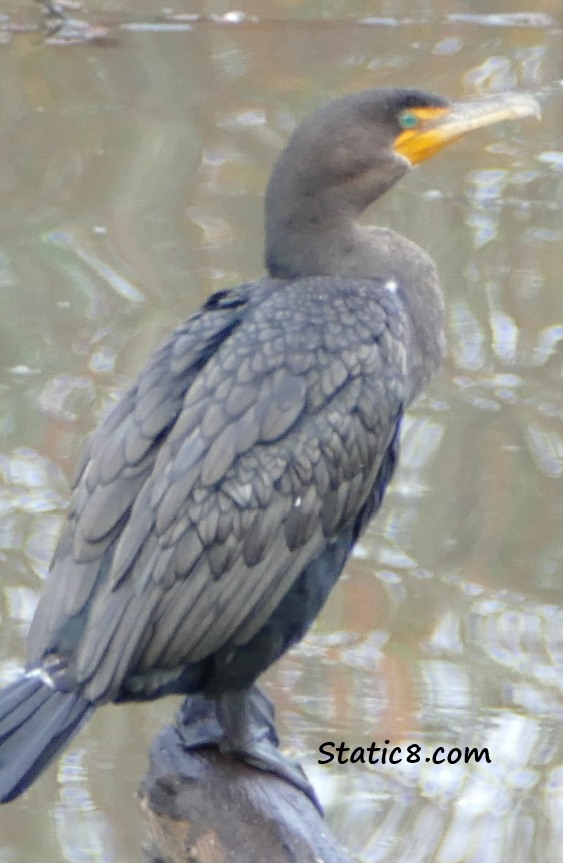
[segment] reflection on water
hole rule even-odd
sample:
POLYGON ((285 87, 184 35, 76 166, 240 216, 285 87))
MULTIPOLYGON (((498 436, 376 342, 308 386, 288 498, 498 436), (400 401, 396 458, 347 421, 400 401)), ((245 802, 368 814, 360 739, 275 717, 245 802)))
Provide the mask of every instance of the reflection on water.
MULTIPOLYGON (((3 312, 0 343, 0 680, 12 680, 24 658, 23 641, 65 512, 69 486, 84 435, 97 423, 161 336, 212 292, 255 277, 262 271, 261 198, 272 160, 301 115, 333 94, 375 85, 421 85, 457 98, 510 88, 533 90, 543 97, 544 121, 499 127, 474 135, 412 174, 379 204, 373 216, 414 238, 437 259, 448 299, 449 354, 443 370, 405 422, 402 464, 381 512, 352 558, 340 585, 310 636, 266 676, 286 743, 302 754, 340 835, 363 859, 385 863, 496 863, 563 859, 563 532, 563 439, 561 262, 562 222, 560 47, 563 22, 558 1, 491 0, 486 10, 458 0, 412 0, 195 2, 164 11, 152 0, 132 5, 114 0, 71 13, 107 33, 104 40, 64 46, 44 43, 36 31, 38 9, 15 1, 0 11, 0 294, 3 312), (318 747, 328 740, 361 747, 388 739, 395 746, 421 745, 424 757, 419 763, 318 765, 318 747), (434 764, 423 759, 436 747, 489 749, 491 762, 434 764)), ((142 831, 134 797, 151 737, 171 716, 176 703, 171 699, 140 707, 103 708, 60 760, 23 799, 0 811, 0 861, 138 860, 142 831)))
POLYGON ((60 797, 52 810, 56 833, 60 845, 63 858, 71 863, 83 863, 83 861, 110 861, 116 859, 113 847, 111 826, 93 802, 87 786, 88 772, 84 765, 83 750, 73 749, 62 756, 58 773, 61 789, 60 797))

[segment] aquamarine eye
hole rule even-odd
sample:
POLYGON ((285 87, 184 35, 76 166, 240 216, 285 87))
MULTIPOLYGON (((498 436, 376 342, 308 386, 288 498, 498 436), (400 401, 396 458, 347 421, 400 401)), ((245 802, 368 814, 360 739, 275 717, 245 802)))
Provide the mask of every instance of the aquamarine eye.
POLYGON ((403 111, 399 116, 399 125, 404 129, 412 129, 417 126, 419 121, 417 116, 411 111, 403 111))

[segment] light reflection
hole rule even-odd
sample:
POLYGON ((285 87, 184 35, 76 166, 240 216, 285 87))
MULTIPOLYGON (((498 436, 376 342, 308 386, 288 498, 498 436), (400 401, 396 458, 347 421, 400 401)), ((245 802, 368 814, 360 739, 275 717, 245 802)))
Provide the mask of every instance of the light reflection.
POLYGON ((91 371, 97 374, 107 374, 113 372, 115 369, 117 359, 117 355, 115 350, 107 345, 103 345, 93 352, 88 363, 88 366, 91 371))
POLYGON ((453 353, 458 366, 464 369, 473 370, 481 368, 484 362, 485 337, 477 319, 466 303, 458 301, 450 304, 450 320, 454 338, 449 351, 453 353))
POLYGON ((403 426, 401 459, 402 475, 406 476, 408 472, 415 474, 419 473, 424 468, 430 469, 430 462, 440 446, 444 432, 444 425, 427 417, 407 415, 403 426))
POLYGON ((490 56, 481 64, 468 71, 465 75, 465 82, 467 87, 478 92, 506 92, 514 89, 517 82, 512 59, 508 56, 490 56))
POLYGON ((507 12, 505 13, 453 13, 446 16, 449 20, 467 23, 473 23, 482 25, 486 27, 503 27, 546 28, 552 27, 555 23, 554 19, 549 14, 542 12, 507 12))
POLYGON ((434 716, 435 720, 447 723, 455 721, 455 717, 464 712, 472 702, 470 679, 467 673, 459 662, 454 662, 444 659, 427 659, 421 663, 421 676, 424 686, 424 690, 421 701, 427 717, 434 716))
POLYGON ((199 208, 191 207, 187 211, 187 215, 201 230, 203 236, 202 241, 202 245, 206 248, 222 247, 227 244, 233 243, 234 239, 233 229, 226 220, 218 217, 211 217, 199 208))
POLYGON ((513 318, 507 314, 493 309, 490 314, 490 322, 492 334, 492 349, 504 362, 511 363, 515 362, 518 343, 518 328, 513 318))
POLYGON ((556 860, 563 846, 563 766, 558 765, 549 772, 545 785, 543 797, 546 805, 549 816, 548 829, 552 855, 551 859, 556 860))
POLYGON ((462 50, 463 46, 463 42, 459 37, 453 36, 446 37, 435 44, 431 52, 436 55, 445 55, 450 56, 462 50))
POLYGON ((563 472, 563 436, 555 431, 541 428, 533 423, 529 422, 526 429, 526 434, 529 450, 537 467, 549 477, 558 478, 563 472))
POLYGON ((545 164, 553 170, 557 172, 563 172, 563 151, 546 151, 537 156, 537 160, 545 164))
POLYGON ((83 763, 84 750, 73 749, 63 754, 59 762, 58 777, 60 788, 59 801, 53 805, 53 814, 58 838, 64 858, 69 863, 114 863, 116 858, 108 822, 93 803, 88 787, 88 773, 83 763))
POLYGON ((46 412, 67 422, 75 422, 80 414, 68 407, 76 400, 76 396, 81 397, 83 393, 88 398, 94 399, 94 388, 92 382, 87 378, 65 374, 55 376, 48 380, 39 396, 39 406, 46 412))
POLYGON ((77 259, 81 261, 119 296, 131 303, 140 303, 144 301, 144 296, 141 291, 123 276, 112 268, 105 262, 82 245, 72 233, 62 230, 55 230, 47 233, 44 237, 45 242, 55 245, 73 252, 77 259))
POLYGON ((515 673, 524 674, 537 683, 555 687, 563 695, 563 666, 560 635, 563 624, 563 610, 550 606, 534 605, 530 599, 524 603, 519 597, 506 598, 502 601, 496 598, 477 601, 467 618, 467 637, 495 663, 515 673))
MULTIPOLYGON (((31 526, 30 531, 26 539, 24 549, 26 557, 32 570, 41 578, 45 578, 47 574, 55 549, 63 527, 64 517, 62 513, 45 515, 40 519, 34 520, 31 526)), ((41 509, 35 507, 34 512, 45 512, 46 506, 41 509)))
POLYGON ((451 611, 446 611, 437 622, 431 635, 428 642, 428 648, 432 651, 442 652, 446 654, 459 654, 463 652, 463 643, 461 629, 461 622, 458 614, 451 611))

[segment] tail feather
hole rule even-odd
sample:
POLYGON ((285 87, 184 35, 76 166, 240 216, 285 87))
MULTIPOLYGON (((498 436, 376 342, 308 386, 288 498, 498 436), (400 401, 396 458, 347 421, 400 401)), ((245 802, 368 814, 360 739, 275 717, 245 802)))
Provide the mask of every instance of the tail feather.
POLYGON ((14 733, 26 719, 30 719, 36 712, 48 696, 49 691, 38 678, 26 676, 15 683, 0 691, 0 744, 14 733))
POLYGON ((8 802, 23 792, 46 767, 76 732, 92 710, 94 706, 79 694, 72 692, 61 692, 52 688, 35 675, 27 675, 0 692, 0 802, 8 802))

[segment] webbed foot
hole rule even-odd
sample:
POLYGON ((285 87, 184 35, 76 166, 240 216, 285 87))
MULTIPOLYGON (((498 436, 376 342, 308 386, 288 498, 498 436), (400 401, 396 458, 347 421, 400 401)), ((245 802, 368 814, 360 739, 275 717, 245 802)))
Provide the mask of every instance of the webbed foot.
POLYGON ((242 760, 260 770, 274 773, 299 789, 309 797, 322 815, 323 811, 315 792, 299 763, 283 754, 279 748, 279 739, 276 731, 273 702, 255 684, 251 689, 226 693, 213 700, 200 694, 187 696, 181 708, 178 717, 178 728, 183 745, 187 750, 216 746, 222 752, 242 760))

